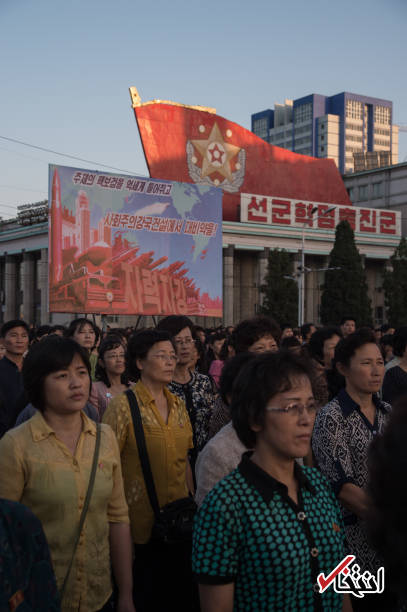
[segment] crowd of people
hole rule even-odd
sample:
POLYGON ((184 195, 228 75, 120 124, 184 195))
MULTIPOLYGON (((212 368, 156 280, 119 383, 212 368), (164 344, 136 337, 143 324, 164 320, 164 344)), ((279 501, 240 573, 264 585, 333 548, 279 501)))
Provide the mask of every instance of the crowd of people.
POLYGON ((404 518, 407 494, 400 479, 407 460, 407 327, 360 328, 350 315, 334 326, 323 327, 308 323, 298 328, 263 315, 242 321, 235 326, 207 329, 194 325, 187 316, 173 315, 162 318, 154 328, 100 330, 90 318, 77 318, 67 326, 42 326, 35 330, 19 319, 3 323, 0 335, 0 610, 15 610, 24 601, 27 610, 154 612, 167 609, 209 612, 254 611, 401 611, 407 602, 405 546, 407 538, 404 518), (365 582, 385 567, 385 587, 361 596, 357 583, 342 593, 332 587, 321 590, 320 575, 329 576, 347 555, 354 555, 365 582))

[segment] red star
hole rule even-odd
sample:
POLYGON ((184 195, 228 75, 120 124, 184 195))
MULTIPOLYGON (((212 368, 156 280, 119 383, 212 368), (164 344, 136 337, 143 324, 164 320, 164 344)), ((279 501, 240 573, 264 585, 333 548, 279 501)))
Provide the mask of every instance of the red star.
POLYGON ((210 153, 211 157, 211 163, 216 162, 220 163, 222 166, 223 164, 224 151, 223 151, 219 148, 218 144, 215 143, 213 147, 212 148, 208 148, 208 152, 210 153))

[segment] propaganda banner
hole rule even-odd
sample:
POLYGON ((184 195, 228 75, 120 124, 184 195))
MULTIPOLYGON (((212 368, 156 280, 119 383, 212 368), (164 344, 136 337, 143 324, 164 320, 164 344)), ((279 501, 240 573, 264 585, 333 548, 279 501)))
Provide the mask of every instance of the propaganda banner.
POLYGON ((177 314, 222 317, 222 191, 214 186, 197 185, 53 165, 49 165, 49 312, 117 314, 122 315, 162 315, 177 314))

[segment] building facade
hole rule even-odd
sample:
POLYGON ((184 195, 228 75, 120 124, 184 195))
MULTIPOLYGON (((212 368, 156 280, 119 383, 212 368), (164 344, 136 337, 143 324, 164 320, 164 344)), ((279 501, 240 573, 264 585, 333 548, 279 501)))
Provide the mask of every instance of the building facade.
MULTIPOLYGON (((384 295, 382 289, 382 277, 389 258, 400 241, 401 213, 384 210, 377 211, 365 208, 334 206, 313 202, 305 203, 301 201, 248 194, 240 194, 240 220, 222 222, 223 247, 223 323, 230 325, 258 313, 262 300, 260 288, 264 282, 271 248, 286 249, 292 256, 294 277, 301 263, 301 251, 304 235, 305 272, 305 320, 320 323, 319 308, 323 282, 335 236, 335 226, 345 218, 354 226, 356 243, 363 257, 376 325, 384 322, 384 295)), ((54 266, 48 264, 48 222, 34 222, 30 225, 23 225, 21 219, 0 222, 0 288, 1 304, 0 323, 20 316, 31 324, 67 323, 76 315, 49 313, 48 298, 48 272, 54 273, 54 266)), ((137 324, 137 317, 109 316, 108 321, 122 326, 137 324)), ((195 323, 210 327, 221 323, 219 319, 195 317, 195 323)), ((144 326, 152 323, 150 316, 143 319, 144 326)))
POLYGON ((302 154, 320 158, 333 158, 341 173, 352 172, 360 166, 375 167, 398 163, 398 127, 393 124, 393 106, 391 101, 344 92, 331 96, 313 94, 294 100, 285 100, 285 104, 275 104, 274 110, 268 109, 256 113, 251 116, 252 131, 257 135, 271 144, 302 154))
POLYGON ((367 206, 372 208, 389 209, 400 211, 401 215, 401 221, 402 235, 407 237, 407 162, 397 164, 386 167, 358 172, 344 175, 343 179, 351 200, 356 207, 367 206))

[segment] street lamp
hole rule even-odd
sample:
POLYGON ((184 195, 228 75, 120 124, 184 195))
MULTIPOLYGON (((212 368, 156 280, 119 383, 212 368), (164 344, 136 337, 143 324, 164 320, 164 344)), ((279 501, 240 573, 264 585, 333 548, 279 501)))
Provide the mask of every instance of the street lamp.
MULTIPOLYGON (((299 271, 298 283, 299 287, 298 296, 298 324, 300 328, 304 322, 305 300, 305 272, 310 270, 305 269, 305 221, 302 226, 301 249, 301 265, 299 271)), ((335 210, 336 206, 332 206, 320 214, 314 219, 318 219, 324 216, 330 212, 335 210)), ((311 211, 309 216, 313 218, 313 216, 318 209, 316 205, 311 211)))

